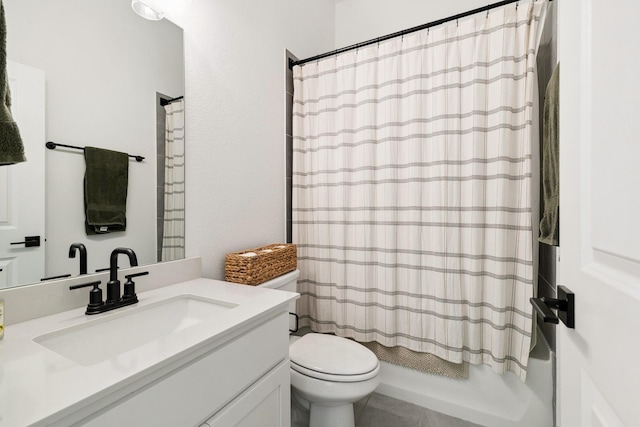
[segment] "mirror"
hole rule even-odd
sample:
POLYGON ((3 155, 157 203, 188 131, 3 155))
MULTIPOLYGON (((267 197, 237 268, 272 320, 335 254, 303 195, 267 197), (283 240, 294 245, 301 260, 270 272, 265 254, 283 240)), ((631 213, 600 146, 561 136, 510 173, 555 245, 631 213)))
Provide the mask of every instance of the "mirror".
MULTIPOLYGON (((84 243, 88 256, 88 273, 108 267, 110 252, 117 247, 134 248, 140 265, 157 262, 159 255, 158 236, 162 228, 163 184, 164 168, 156 165, 164 160, 164 108, 159 105, 160 93, 167 98, 181 97, 184 93, 183 30, 167 20, 148 21, 133 13, 130 0, 4 0, 7 29, 7 60, 41 70, 44 74, 45 88, 44 141, 25 141, 26 166, 30 157, 38 158, 37 150, 43 150, 45 197, 45 230, 42 240, 44 252, 44 277, 79 274, 79 258, 68 258, 71 243, 84 243), (85 165, 83 151, 57 147, 54 151, 44 147, 46 141, 82 147, 93 146, 146 157, 143 163, 129 160, 126 231, 87 236, 85 226, 83 184, 85 165)), ((19 187, 8 199, 19 197, 25 209, 35 210, 26 194, 20 194, 19 187)), ((32 278, 6 282, 10 287, 41 280, 32 278)), ((33 248, 15 248, 17 255, 33 248)), ((13 93, 14 99, 21 100, 22 93, 13 93)), ((128 261, 121 259, 122 268, 128 267, 128 261)), ((26 269, 37 267, 29 264, 26 269)))

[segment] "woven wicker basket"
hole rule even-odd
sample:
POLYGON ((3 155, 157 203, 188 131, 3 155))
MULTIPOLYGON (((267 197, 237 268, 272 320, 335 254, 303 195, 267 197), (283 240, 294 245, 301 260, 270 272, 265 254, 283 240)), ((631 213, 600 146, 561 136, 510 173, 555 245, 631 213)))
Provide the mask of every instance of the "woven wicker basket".
POLYGON ((250 285, 257 285, 296 269, 297 265, 297 250, 295 245, 291 244, 273 244, 267 246, 226 254, 225 259, 225 281, 250 285))

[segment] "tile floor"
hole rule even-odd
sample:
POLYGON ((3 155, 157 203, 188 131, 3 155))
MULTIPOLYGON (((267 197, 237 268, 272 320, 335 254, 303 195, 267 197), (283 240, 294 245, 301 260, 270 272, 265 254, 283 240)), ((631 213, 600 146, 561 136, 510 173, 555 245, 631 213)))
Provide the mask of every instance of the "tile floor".
POLYGON ((354 404, 354 411, 356 427, 483 427, 476 424, 440 413, 409 403, 382 395, 374 392, 372 395, 354 404))

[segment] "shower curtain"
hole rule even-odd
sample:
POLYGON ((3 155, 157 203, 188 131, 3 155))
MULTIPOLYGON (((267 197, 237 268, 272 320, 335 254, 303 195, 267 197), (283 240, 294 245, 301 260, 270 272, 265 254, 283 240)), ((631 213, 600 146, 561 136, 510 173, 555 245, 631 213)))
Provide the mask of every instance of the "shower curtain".
POLYGON ((496 372, 512 371, 524 381, 532 330, 532 312, 528 299, 533 296, 532 161, 532 131, 537 30, 547 2, 513 4, 467 20, 418 32, 294 68, 293 240, 298 246, 301 325, 319 332, 330 332, 363 342, 376 341, 387 347, 402 346, 414 351, 431 353, 454 363, 489 364, 496 372))
POLYGON ((185 177, 185 171, 184 116, 184 99, 173 102, 165 106, 166 116, 165 139, 165 174, 164 197, 164 216, 162 250, 162 261, 181 259, 185 257, 185 177))

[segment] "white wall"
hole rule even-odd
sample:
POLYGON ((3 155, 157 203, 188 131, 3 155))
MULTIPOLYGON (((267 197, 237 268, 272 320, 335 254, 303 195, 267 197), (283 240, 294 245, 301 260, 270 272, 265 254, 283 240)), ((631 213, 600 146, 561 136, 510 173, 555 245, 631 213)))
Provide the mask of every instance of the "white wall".
POLYGON ((335 42, 336 48, 343 47, 382 36, 464 12, 492 3, 492 1, 482 0, 457 0, 453 1, 431 0, 336 0, 335 11, 335 42))
POLYGON ((183 95, 184 81, 182 30, 167 21, 149 22, 132 13, 129 0, 5 0, 8 35, 8 58, 46 71, 46 138, 59 143, 82 146, 89 145, 141 155, 147 158, 143 163, 130 162, 127 210, 127 232, 87 237, 84 228, 83 195, 84 160, 81 151, 46 150, 46 239, 46 275, 78 273, 78 259, 68 259, 68 246, 74 242, 84 243, 88 248, 89 271, 107 266, 111 250, 119 245, 135 249, 141 264, 155 262, 156 246, 156 91, 172 96, 183 95))
POLYGON ((285 48, 301 58, 332 49, 334 42, 334 5, 332 0, 193 0, 177 14, 167 5, 167 16, 184 26, 186 67, 186 232, 187 256, 202 255, 204 277, 224 278, 224 253, 281 241, 285 239, 284 147, 285 141, 285 48))

